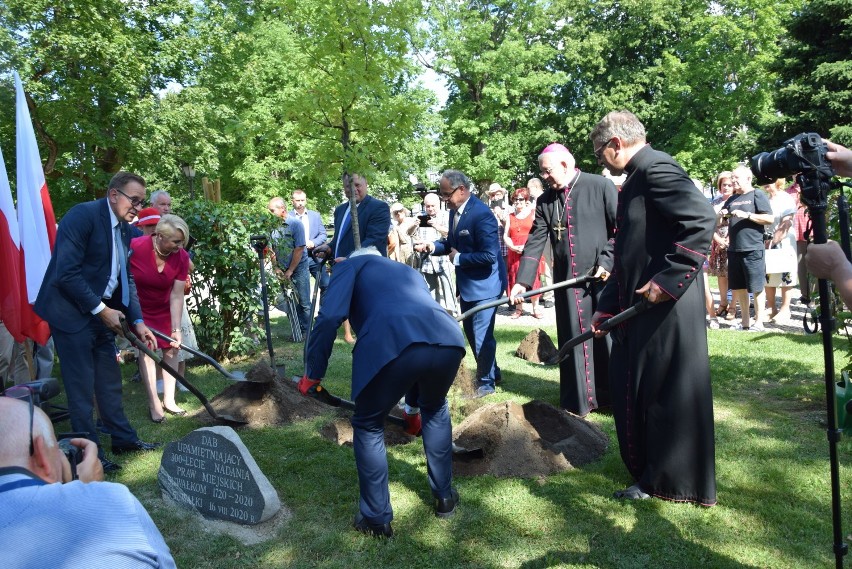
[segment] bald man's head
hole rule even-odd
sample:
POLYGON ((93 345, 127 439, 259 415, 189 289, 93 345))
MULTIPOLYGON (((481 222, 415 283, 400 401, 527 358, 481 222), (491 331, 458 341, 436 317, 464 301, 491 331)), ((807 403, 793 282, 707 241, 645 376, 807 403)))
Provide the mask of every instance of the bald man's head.
MULTIPOLYGON (((30 467, 30 427, 29 402, 9 397, 0 397, 0 454, 0 467, 11 466, 17 466, 26 468, 30 467)), ((46 447, 51 449, 57 446, 56 440, 51 421, 40 408, 36 407, 33 410, 33 438, 42 437, 46 447)))

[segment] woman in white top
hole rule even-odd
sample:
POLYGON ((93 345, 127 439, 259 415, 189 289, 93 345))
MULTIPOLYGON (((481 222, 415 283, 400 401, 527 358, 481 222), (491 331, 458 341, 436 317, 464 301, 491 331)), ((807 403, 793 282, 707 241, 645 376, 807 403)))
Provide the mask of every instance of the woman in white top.
POLYGON ((767 302, 771 312, 770 319, 774 322, 788 321, 790 317, 791 290, 797 285, 797 265, 795 219, 796 205, 794 199, 785 191, 786 181, 778 178, 774 183, 762 187, 769 197, 774 219, 774 223, 766 228, 767 233, 772 234, 772 239, 767 245, 766 256, 767 302), (777 287, 781 287, 781 305, 776 310, 775 301, 777 287))

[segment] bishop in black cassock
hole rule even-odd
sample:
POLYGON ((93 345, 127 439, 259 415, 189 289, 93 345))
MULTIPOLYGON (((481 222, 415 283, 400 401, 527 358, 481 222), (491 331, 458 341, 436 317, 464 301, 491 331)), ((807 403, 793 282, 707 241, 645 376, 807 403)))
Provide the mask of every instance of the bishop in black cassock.
MULTIPOLYGON (((542 177, 548 187, 537 200, 535 218, 521 259, 515 288, 509 293, 514 296, 530 288, 535 280, 540 258, 549 239, 553 249, 553 277, 555 283, 580 277, 592 270, 603 277, 609 274, 613 264, 611 240, 614 236, 617 200, 617 192, 612 182, 601 176, 582 172, 575 168, 575 160, 567 148, 560 144, 552 144, 545 148, 539 158, 542 177)), ((607 336, 575 346, 571 356, 560 363, 560 407, 580 416, 585 416, 592 410, 608 404, 608 364, 611 341, 607 336)), ((603 284, 598 280, 555 291, 555 304, 558 346, 591 329, 591 321, 603 284)))

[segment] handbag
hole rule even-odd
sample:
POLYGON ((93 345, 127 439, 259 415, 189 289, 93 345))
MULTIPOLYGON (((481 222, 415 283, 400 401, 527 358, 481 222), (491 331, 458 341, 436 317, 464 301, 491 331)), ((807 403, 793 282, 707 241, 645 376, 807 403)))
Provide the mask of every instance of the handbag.
POLYGON ((765 254, 764 258, 765 264, 765 274, 773 274, 795 271, 796 261, 795 252, 789 249, 779 248, 771 248, 765 250, 765 254))

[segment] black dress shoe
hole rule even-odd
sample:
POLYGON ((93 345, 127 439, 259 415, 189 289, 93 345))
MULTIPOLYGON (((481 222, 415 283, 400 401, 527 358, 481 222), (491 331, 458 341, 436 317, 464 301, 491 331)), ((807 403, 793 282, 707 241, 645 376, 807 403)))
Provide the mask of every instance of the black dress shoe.
POLYGON ((105 474, 115 472, 122 468, 120 465, 105 458, 100 458, 100 463, 101 461, 103 471, 105 474))
POLYGON ((455 488, 451 488, 451 493, 450 497, 437 499, 435 512, 437 517, 444 519, 454 516, 456 507, 460 501, 459 495, 455 488))
POLYGON ((150 443, 139 440, 134 442, 125 444, 112 444, 112 452, 114 455, 118 455, 130 452, 145 451, 151 451, 159 448, 163 444, 158 442, 154 443, 150 443))
POLYGON ((390 523, 380 524, 372 524, 359 512, 355 517, 353 523, 353 527, 358 531, 374 537, 380 537, 391 538, 393 535, 393 531, 390 523))

